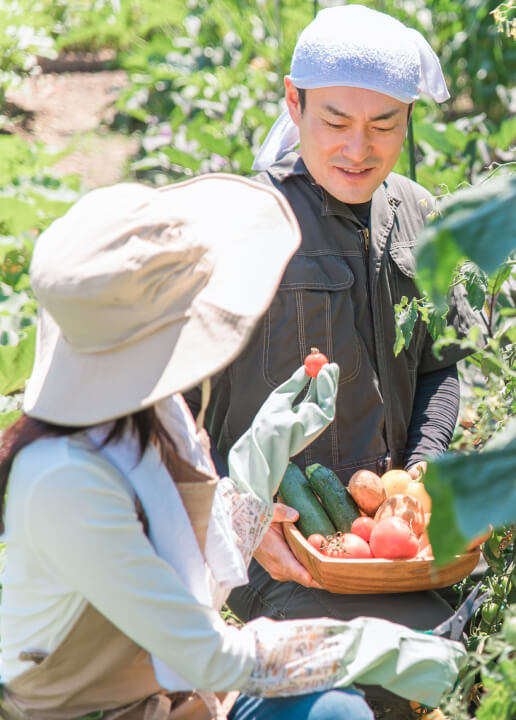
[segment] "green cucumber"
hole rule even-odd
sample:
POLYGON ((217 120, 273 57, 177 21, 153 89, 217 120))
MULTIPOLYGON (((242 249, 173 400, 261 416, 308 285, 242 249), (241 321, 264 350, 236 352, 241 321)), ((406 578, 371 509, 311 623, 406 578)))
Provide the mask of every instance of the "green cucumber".
POLYGON ((347 489, 342 483, 334 472, 318 463, 305 467, 305 473, 311 487, 319 497, 326 511, 337 530, 343 533, 349 533, 354 520, 361 516, 358 506, 347 489))
POLYGON ((299 511, 299 516, 296 525, 305 538, 316 532, 326 536, 334 534, 336 530, 329 517, 314 493, 301 469, 295 463, 290 462, 279 487, 279 493, 283 502, 299 511))

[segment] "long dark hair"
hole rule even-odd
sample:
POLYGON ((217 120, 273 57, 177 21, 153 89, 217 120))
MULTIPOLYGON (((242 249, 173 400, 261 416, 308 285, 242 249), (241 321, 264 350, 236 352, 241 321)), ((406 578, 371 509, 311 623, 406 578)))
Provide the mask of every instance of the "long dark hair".
MULTIPOLYGON (((16 455, 25 447, 41 438, 48 437, 59 437, 68 436, 86 430, 89 426, 66 426, 54 424, 22 415, 14 424, 4 431, 0 446, 0 532, 4 533, 4 522, 3 515, 9 475, 16 455)), ((175 451, 175 443, 159 419, 154 407, 150 407, 114 420, 113 425, 103 442, 103 445, 120 440, 128 427, 138 440, 140 459, 151 441, 156 441, 162 458, 166 458, 171 449, 175 451)))

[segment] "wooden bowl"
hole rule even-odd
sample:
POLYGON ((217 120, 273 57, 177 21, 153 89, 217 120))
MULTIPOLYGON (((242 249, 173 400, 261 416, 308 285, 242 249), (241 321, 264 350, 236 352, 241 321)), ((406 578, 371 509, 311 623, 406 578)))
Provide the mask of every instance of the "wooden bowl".
POLYGON ((344 594, 378 594, 419 591, 438 588, 452 585, 470 574, 477 564, 480 556, 480 549, 476 548, 460 555, 450 564, 439 568, 435 567, 432 560, 423 559, 401 560, 371 559, 338 559, 325 557, 310 545, 293 523, 284 523, 283 528, 286 539, 295 557, 311 574, 314 579, 325 589, 333 593, 344 594))

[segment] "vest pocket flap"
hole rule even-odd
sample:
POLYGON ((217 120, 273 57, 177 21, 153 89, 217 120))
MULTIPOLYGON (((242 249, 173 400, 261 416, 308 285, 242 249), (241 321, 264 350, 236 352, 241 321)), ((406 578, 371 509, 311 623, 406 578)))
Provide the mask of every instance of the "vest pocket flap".
POLYGON ((351 288, 355 279, 353 273, 348 265, 342 257, 333 255, 318 255, 316 259, 306 256, 299 255, 294 257, 289 263, 280 285, 280 290, 292 290, 301 289, 308 290, 337 291, 351 288))
POLYGON ((416 273, 416 261, 414 253, 414 245, 410 246, 391 246, 390 253, 391 258, 403 274, 411 278, 415 277, 416 273))

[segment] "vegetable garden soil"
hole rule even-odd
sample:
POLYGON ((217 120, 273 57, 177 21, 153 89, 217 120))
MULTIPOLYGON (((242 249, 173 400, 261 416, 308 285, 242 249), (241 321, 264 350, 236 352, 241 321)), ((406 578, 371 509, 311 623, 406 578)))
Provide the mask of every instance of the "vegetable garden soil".
POLYGON ((130 157, 136 153, 138 146, 138 138, 121 134, 108 129, 107 125, 114 115, 116 98, 128 83, 125 71, 106 69, 106 62, 110 57, 97 54, 74 54, 61 57, 53 61, 41 60, 41 74, 26 78, 20 86, 10 89, 7 94, 9 120, 2 131, 21 135, 24 139, 42 142, 58 151, 69 151, 54 166, 61 174, 79 174, 85 190, 123 180, 125 176, 125 167, 130 157))

